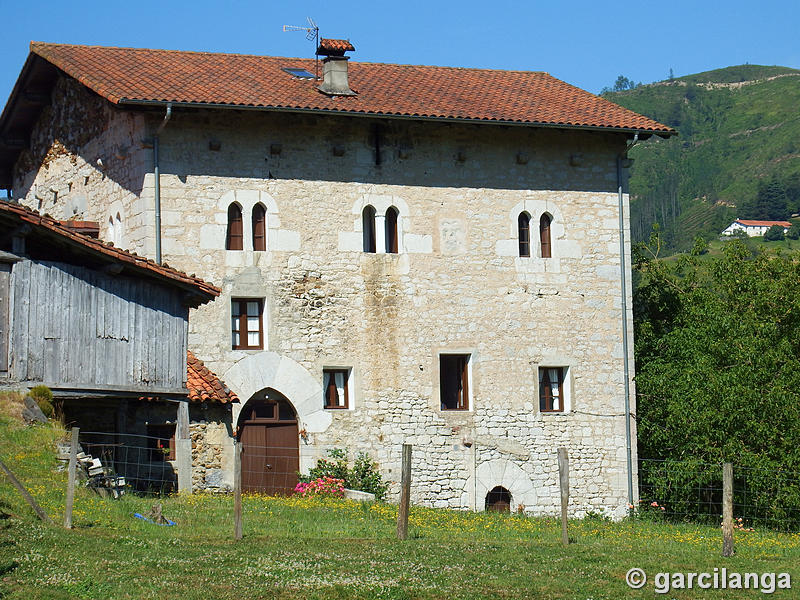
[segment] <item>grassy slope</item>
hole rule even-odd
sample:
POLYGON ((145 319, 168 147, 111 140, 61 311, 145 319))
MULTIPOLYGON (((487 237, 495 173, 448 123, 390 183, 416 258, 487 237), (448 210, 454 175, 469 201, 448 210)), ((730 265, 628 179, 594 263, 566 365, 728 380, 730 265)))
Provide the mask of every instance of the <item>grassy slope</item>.
POLYGON ((636 159, 631 172, 632 207, 634 226, 641 220, 635 235, 639 239, 645 238, 653 217, 664 226, 671 221, 647 203, 660 204, 674 180, 682 213, 690 213, 668 232, 676 248, 686 249, 696 234, 715 235, 736 216, 736 210, 725 205, 738 205, 755 196, 759 181, 774 176, 785 177, 800 174, 800 116, 797 111, 800 100, 800 71, 786 68, 743 65, 680 78, 675 81, 643 86, 631 91, 608 94, 610 100, 675 127, 681 135, 669 140, 653 140, 640 144, 630 154, 636 159), (759 82, 737 88, 708 89, 691 84, 706 82, 735 83, 743 80, 759 82))
MULTIPOLYGON (((575 543, 564 549, 559 542, 560 528, 556 520, 414 508, 410 520, 411 539, 402 543, 395 540, 396 506, 294 498, 245 497, 244 540, 235 544, 231 539, 232 498, 202 495, 162 500, 165 514, 179 523, 175 528, 157 527, 132 518, 131 512, 146 512, 153 500, 128 496, 120 501, 101 499, 80 489, 76 502, 74 531, 40 524, 5 481, 0 481, 0 508, 6 516, 0 521, 0 596, 6 599, 91 598, 138 599, 275 598, 516 598, 611 599, 652 597, 652 585, 644 592, 630 590, 624 583, 624 574, 635 565, 652 574, 663 571, 712 571, 715 567, 758 572, 788 572, 799 578, 800 535, 781 535, 767 532, 737 533, 737 557, 723 561, 719 556, 719 530, 688 525, 673 526, 635 521, 619 523, 588 519, 570 524, 575 543)), ((23 429, 7 418, 0 418, 0 454, 57 522, 62 518, 64 477, 51 471, 56 463, 49 445, 63 433, 50 427, 23 429)), ((712 592, 693 590, 666 596, 681 598, 706 598, 712 592)), ((727 592, 725 599, 752 597, 753 592, 727 592)), ((776 597, 793 597, 784 591, 776 597)))

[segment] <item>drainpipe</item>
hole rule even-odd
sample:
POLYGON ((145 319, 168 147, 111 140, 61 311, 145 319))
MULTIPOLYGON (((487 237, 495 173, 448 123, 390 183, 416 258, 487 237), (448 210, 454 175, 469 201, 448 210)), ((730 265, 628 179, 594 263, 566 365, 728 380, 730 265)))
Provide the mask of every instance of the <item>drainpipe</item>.
POLYGON ((156 245, 155 252, 155 260, 157 264, 162 264, 161 249, 161 205, 160 182, 159 151, 159 137, 172 115, 172 103, 167 103, 165 116, 154 136, 153 141, 154 174, 155 210, 155 241, 156 245))
POLYGON ((617 155, 617 176, 619 223, 621 290, 622 330, 624 377, 624 405, 626 444, 627 474, 628 504, 634 504, 633 489, 632 454, 631 432, 629 348, 627 314, 627 290, 625 252, 625 238, 622 166, 623 159, 627 157, 627 152, 637 143, 639 134, 636 133, 631 144, 627 145, 625 152, 617 155))

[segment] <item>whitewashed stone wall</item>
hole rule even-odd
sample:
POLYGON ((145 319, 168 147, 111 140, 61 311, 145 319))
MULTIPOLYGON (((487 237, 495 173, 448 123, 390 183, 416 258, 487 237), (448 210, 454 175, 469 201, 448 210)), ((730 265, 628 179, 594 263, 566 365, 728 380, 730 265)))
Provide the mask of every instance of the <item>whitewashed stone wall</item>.
MULTIPOLYGON (((175 111, 161 138, 164 261, 223 287, 220 299, 191 313, 189 347, 245 401, 258 386, 275 388, 293 402, 308 439, 300 442, 303 469, 334 446, 370 452, 397 494, 402 443, 414 444, 413 501, 427 505, 482 509, 487 491, 500 484, 512 491, 513 505, 544 514, 558 511, 556 447, 567 446, 571 456, 572 510, 579 515, 588 510, 622 511, 627 501, 618 224, 615 158, 625 148, 622 134, 482 125, 427 123, 238 111, 175 111), (472 393, 469 412, 440 411, 438 352, 471 353, 472 393), (230 298, 264 297, 265 351, 231 351, 230 298), (366 254, 361 251, 361 210, 366 204, 399 209, 400 254, 366 254), (564 415, 538 412, 538 366, 568 366, 571 410, 564 415), (322 368, 352 366, 350 410, 322 411, 322 368), (227 206, 234 200, 244 208, 245 250, 224 251, 227 206), (253 252, 249 233, 250 208, 259 201, 267 208, 267 252, 253 252), (531 213, 532 259, 517 256, 517 216, 522 209, 531 213), (538 259, 537 224, 543 211, 552 216, 552 259, 538 259), (378 128, 382 164, 376 165, 374 138, 378 128)), ((104 221, 109 203, 119 201, 131 219, 126 227, 132 249, 152 256, 152 181, 150 149, 139 147, 130 172, 111 178, 119 192, 98 188, 79 218, 104 221)), ((124 121, 134 123, 133 141, 148 139, 163 118, 158 112, 144 116, 109 110, 106 131, 90 143, 109 145, 124 121)), ((37 183, 71 177, 70 161, 89 166, 95 154, 79 148, 75 156, 20 178, 37 183)), ((26 204, 37 205, 32 185, 22 183, 26 204)), ((632 334, 629 296, 628 329, 632 334)))

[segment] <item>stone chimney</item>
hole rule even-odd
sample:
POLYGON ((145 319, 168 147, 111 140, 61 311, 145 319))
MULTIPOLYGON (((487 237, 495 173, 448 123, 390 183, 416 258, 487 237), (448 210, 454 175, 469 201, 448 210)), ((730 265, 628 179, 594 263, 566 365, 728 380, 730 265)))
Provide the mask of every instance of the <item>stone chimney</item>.
POLYGON ((331 96, 353 96, 357 94, 350 89, 348 77, 348 57, 343 55, 347 51, 355 51, 354 46, 347 40, 330 39, 322 38, 316 52, 317 56, 323 56, 322 65, 323 83, 317 88, 322 92, 331 96))

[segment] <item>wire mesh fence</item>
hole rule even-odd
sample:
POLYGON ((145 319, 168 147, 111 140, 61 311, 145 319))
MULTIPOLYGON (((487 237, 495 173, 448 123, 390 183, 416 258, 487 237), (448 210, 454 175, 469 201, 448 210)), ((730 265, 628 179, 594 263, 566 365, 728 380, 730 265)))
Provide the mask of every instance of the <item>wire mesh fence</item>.
MULTIPOLYGON (((666 520, 694 522, 717 526, 721 521, 723 496, 723 465, 689 460, 665 460, 639 459, 639 512, 661 514, 666 520)), ((772 470, 742 467, 733 464, 733 508, 736 527, 744 529, 757 527, 786 531, 800 531, 800 474, 789 472, 776 472, 772 470)))
POLYGON ((87 476, 87 486, 96 490, 99 494, 115 497, 127 492, 157 495, 171 494, 177 491, 177 472, 174 465, 175 451, 173 437, 81 431, 79 436, 80 448, 78 460, 87 476))

